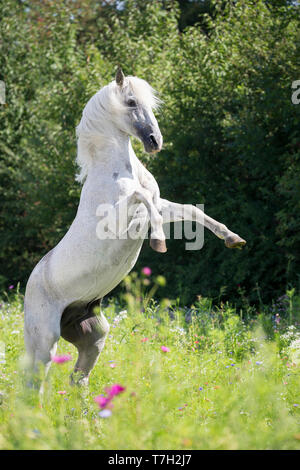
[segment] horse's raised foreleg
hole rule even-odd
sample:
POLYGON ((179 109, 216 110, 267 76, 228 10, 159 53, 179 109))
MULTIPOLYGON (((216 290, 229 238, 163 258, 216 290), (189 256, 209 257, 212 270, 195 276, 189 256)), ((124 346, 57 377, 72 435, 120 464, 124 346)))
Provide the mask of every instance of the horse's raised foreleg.
POLYGON ((78 359, 74 368, 74 372, 71 376, 71 383, 79 385, 87 385, 90 372, 95 365, 100 354, 105 344, 106 337, 109 330, 109 325, 106 319, 102 313, 95 313, 94 309, 96 305, 95 303, 87 306, 68 307, 63 314, 61 321, 61 334, 64 339, 75 345, 78 351, 78 359))
POLYGON ((207 215, 200 209, 193 205, 189 204, 178 204, 164 199, 160 199, 163 219, 163 223, 175 222, 187 220, 188 221, 194 221, 203 225, 215 234, 219 238, 224 240, 227 248, 241 248, 247 243, 240 236, 230 231, 225 225, 218 222, 207 215))
POLYGON ((163 218, 158 209, 154 204, 151 197, 149 196, 147 192, 139 191, 135 191, 134 195, 137 200, 141 202, 146 206, 150 220, 151 230, 150 241, 150 245, 153 250, 163 253, 167 251, 165 240, 165 235, 163 229, 163 218))

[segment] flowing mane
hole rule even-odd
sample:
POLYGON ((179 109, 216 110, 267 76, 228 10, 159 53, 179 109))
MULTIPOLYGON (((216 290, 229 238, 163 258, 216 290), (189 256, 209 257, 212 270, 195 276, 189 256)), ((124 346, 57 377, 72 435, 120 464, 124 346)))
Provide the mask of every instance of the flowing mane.
MULTIPOLYGON (((88 101, 83 111, 81 120, 76 129, 76 133, 78 140, 78 145, 76 162, 80 169, 80 173, 76 176, 76 180, 82 183, 86 177, 93 160, 93 152, 96 143, 107 142, 116 142, 116 136, 115 127, 113 124, 113 117, 121 114, 126 113, 127 108, 124 101, 124 96, 120 89, 115 80, 101 89, 88 101)), ((156 109, 161 102, 153 88, 144 80, 134 76, 127 76, 124 88, 129 93, 141 104, 147 108, 156 109)))

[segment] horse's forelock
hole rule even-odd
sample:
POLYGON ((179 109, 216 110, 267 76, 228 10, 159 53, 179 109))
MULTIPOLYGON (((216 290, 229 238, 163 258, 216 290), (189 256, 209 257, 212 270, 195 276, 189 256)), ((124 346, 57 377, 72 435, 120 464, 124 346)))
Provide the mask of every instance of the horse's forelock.
POLYGON ((162 101, 158 98, 156 91, 149 85, 149 83, 144 80, 134 76, 129 76, 127 78, 134 95, 139 102, 147 107, 154 109, 158 108, 162 101))

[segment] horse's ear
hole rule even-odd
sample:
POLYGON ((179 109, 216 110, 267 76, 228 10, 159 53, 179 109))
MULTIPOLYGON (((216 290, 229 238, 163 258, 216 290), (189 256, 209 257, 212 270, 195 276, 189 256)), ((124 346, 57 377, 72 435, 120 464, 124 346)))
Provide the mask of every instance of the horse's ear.
POLYGON ((115 78, 117 85, 121 87, 122 88, 124 84, 125 78, 124 74, 120 66, 119 66, 116 73, 116 78, 115 78))

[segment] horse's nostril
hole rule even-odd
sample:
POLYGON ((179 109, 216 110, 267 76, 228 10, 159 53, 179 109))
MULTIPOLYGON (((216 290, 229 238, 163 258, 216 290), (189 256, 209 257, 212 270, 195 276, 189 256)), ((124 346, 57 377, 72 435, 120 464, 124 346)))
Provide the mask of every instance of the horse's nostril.
POLYGON ((152 144, 154 148, 158 148, 158 144, 154 136, 152 135, 150 135, 150 139, 152 144))

